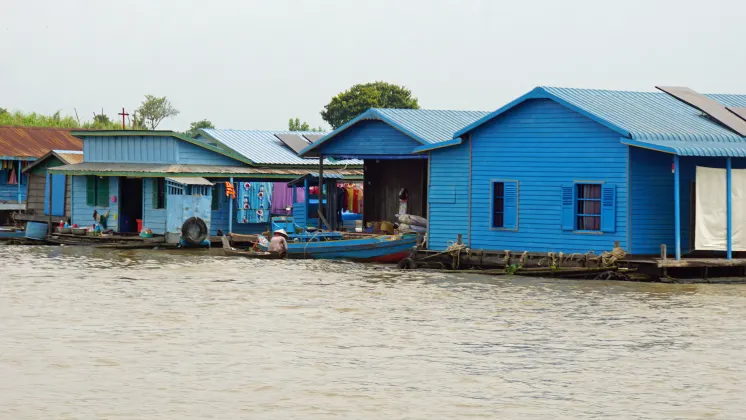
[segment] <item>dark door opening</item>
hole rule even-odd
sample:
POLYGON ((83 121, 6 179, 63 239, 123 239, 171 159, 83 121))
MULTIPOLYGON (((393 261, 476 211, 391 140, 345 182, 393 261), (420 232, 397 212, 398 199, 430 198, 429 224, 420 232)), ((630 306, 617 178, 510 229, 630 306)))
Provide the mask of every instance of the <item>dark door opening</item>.
POLYGON ((119 204, 120 208, 119 217, 120 218, 119 231, 123 233, 138 233, 138 226, 137 219, 142 220, 143 196, 143 184, 142 179, 124 178, 120 178, 119 189, 119 204))

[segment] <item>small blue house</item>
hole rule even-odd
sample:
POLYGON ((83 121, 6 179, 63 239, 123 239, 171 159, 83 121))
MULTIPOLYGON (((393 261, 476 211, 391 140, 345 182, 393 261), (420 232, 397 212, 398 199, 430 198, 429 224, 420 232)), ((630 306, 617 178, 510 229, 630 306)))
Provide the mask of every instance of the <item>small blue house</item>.
MULTIPOLYGON (((417 152, 429 155, 429 247, 443 251, 460 233, 471 249, 574 253, 601 252, 611 249, 616 242, 630 254, 659 254, 662 244, 678 254, 694 250, 696 167, 724 168, 729 192, 732 169, 746 168, 746 139, 706 113, 663 92, 634 92, 540 87, 456 132, 452 140, 418 148, 417 152)), ((706 95, 722 107, 746 107, 746 95, 706 95)), ((728 233, 731 229, 731 202, 728 198, 728 233)), ((698 203, 704 206, 727 206, 723 203, 698 203)), ((728 256, 731 250, 731 235, 728 235, 728 256)))
MULTIPOLYGON (((488 112, 411 109, 370 109, 299 152, 302 157, 326 157, 336 159, 358 159, 364 161, 364 189, 363 222, 395 221, 395 215, 399 213, 401 191, 407 189, 407 213, 425 217, 428 211, 428 183, 440 176, 437 172, 428 171, 428 153, 414 153, 421 148, 438 147, 453 143, 454 133, 488 115, 488 112)), ((465 208, 456 211, 465 212, 465 208)))
MULTIPOLYGON (((275 183, 285 183, 302 175, 318 165, 318 160, 301 159, 271 132, 240 130, 204 130, 196 140, 171 131, 83 131, 72 133, 83 140, 83 158, 81 163, 60 166, 48 169, 51 174, 65 174, 72 177, 71 222, 80 226, 89 226, 102 218, 108 229, 123 233, 136 233, 139 226, 150 229, 156 234, 179 234, 180 222, 191 216, 198 216, 207 222, 212 236, 218 232, 255 233, 266 230, 269 220, 272 189, 275 183), (227 194, 227 184, 239 193, 235 198, 227 194), (254 136, 252 143, 245 139, 254 136)), ((361 173, 358 161, 328 162, 331 172, 353 179, 361 173)))

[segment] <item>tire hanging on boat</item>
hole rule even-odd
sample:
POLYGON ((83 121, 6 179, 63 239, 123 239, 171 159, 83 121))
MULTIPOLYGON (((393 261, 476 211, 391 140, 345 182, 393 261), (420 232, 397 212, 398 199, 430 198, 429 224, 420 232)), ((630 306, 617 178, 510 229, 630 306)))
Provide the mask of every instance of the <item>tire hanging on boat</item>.
POLYGON ((188 243, 192 245, 200 245, 207 237, 209 233, 206 223, 201 218, 195 217, 191 217, 184 222, 181 229, 182 238, 188 243))

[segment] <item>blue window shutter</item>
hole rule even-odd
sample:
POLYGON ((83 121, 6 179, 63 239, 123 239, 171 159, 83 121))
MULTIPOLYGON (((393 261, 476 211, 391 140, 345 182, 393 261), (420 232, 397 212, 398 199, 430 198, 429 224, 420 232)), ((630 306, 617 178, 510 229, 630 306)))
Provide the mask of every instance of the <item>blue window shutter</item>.
POLYGON ((575 209, 575 190, 574 185, 570 184, 561 186, 561 222, 562 230, 569 231, 574 230, 575 209))
POLYGON ((601 232, 615 232, 616 200, 616 185, 608 185, 604 184, 602 187, 602 191, 601 198, 602 196, 601 209, 601 232))
POLYGON ((503 200, 504 206, 503 214, 504 222, 503 227, 506 229, 517 229, 517 215, 518 193, 518 182, 504 182, 504 196, 503 200))

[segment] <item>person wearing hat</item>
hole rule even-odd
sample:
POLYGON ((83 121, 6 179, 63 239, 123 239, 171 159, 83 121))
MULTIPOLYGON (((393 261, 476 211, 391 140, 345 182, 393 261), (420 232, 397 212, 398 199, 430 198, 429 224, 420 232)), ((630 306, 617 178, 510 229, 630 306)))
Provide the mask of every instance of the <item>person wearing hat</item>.
POLYGON ((271 252, 275 252, 279 253, 284 257, 287 253, 287 241, 288 235, 284 229, 279 229, 275 231, 270 243, 268 249, 271 252))

